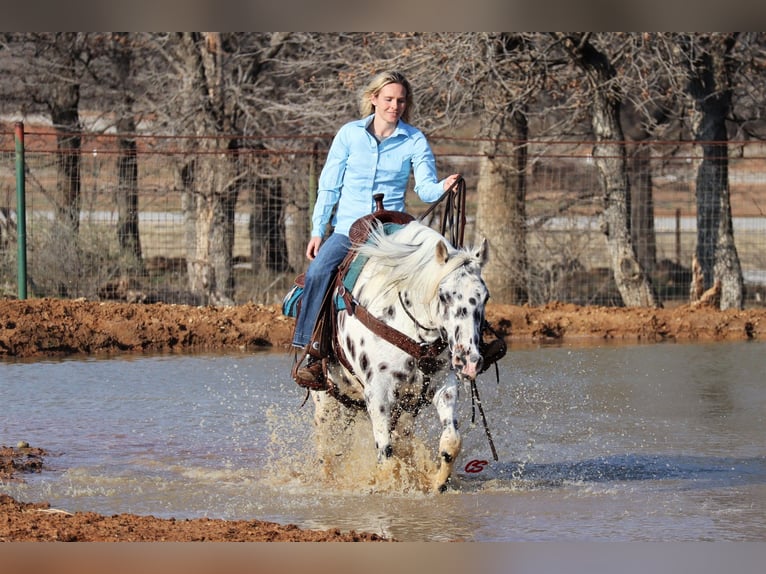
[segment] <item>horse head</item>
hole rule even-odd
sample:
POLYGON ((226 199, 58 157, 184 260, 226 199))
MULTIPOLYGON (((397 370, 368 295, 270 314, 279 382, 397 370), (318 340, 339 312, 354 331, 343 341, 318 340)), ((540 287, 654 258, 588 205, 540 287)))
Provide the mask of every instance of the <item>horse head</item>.
POLYGON ((441 330, 450 350, 452 367, 461 379, 474 380, 481 370, 483 361, 480 349, 485 305, 489 297, 489 293, 481 275, 481 271, 489 256, 487 242, 485 238, 477 249, 469 250, 451 251, 443 241, 437 244, 435 256, 438 264, 447 271, 438 286, 438 315, 441 319, 441 330))

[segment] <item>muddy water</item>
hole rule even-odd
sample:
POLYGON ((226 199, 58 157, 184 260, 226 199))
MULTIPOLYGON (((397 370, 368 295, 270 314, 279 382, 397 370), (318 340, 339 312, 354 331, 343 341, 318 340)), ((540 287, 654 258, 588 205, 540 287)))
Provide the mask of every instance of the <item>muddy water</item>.
POLYGON ((304 527, 370 531, 408 541, 472 540, 479 541, 553 540, 766 540, 766 345, 762 343, 663 345, 511 350, 500 365, 500 384, 490 370, 478 384, 499 460, 495 462, 479 417, 472 425, 469 394, 463 393, 460 413, 464 444, 452 490, 440 496, 423 493, 420 486, 432 461, 437 432, 433 412, 427 408, 420 420, 411 461, 377 467, 364 421, 334 439, 337 454, 326 468, 316 462, 310 404, 301 407, 304 395, 288 378, 291 357, 281 353, 153 356, 0 363, 0 445, 13 446, 21 439, 50 451, 45 472, 27 477, 27 484, 0 483, 0 491, 25 501, 47 500, 56 508, 112 514, 126 512, 176 518, 199 517, 270 520, 304 527))

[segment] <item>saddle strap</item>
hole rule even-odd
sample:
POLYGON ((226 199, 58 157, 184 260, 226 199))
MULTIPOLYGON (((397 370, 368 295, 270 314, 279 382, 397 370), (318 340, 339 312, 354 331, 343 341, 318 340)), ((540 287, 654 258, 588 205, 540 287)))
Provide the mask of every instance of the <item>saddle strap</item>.
POLYGON ((346 312, 356 317, 369 330, 413 357, 420 361, 426 360, 421 367, 426 367, 430 359, 435 359, 448 346, 442 337, 429 344, 424 344, 417 341, 380 320, 355 300, 344 286, 339 285, 338 293, 344 300, 346 307, 346 312))

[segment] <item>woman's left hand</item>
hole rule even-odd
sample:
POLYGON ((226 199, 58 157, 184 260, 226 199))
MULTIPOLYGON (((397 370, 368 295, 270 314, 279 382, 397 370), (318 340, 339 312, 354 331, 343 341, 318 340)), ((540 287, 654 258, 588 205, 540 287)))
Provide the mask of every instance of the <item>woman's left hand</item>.
POLYGON ((443 190, 446 191, 452 187, 457 180, 461 177, 461 174, 457 173, 451 175, 447 177, 443 180, 443 190))

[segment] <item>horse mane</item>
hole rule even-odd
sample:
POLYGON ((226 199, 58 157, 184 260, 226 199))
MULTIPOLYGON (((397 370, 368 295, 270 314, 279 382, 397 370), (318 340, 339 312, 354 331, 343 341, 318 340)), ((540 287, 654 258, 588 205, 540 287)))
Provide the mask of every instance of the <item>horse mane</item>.
POLYGON ((454 247, 437 231, 417 221, 413 221, 390 234, 386 234, 383 225, 377 222, 373 225, 367 242, 353 247, 357 253, 368 258, 364 272, 368 279, 364 286, 361 303, 369 304, 371 298, 375 296, 375 301, 385 305, 393 303, 401 292, 407 292, 411 300, 425 304, 429 303, 437 294, 439 283, 450 273, 473 259, 472 254, 464 250, 459 250, 454 247), (441 242, 445 244, 448 258, 444 265, 440 265, 436 257, 437 245, 441 242))

